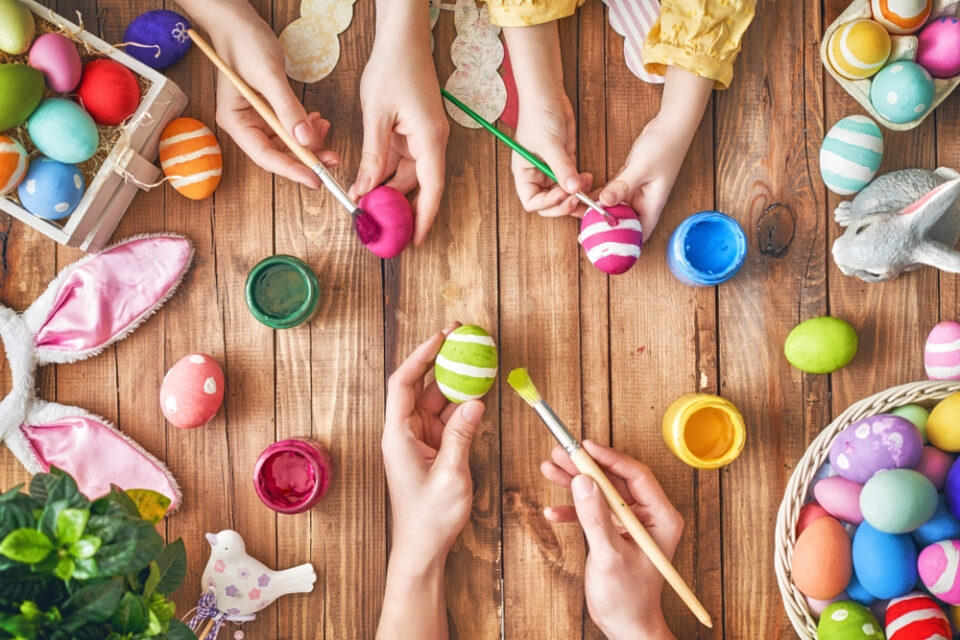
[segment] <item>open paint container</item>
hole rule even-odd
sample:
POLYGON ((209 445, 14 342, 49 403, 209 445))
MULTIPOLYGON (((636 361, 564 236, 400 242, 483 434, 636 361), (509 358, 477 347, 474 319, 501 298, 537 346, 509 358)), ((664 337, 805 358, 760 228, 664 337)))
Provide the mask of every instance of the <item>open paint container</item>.
POLYGON ((747 241, 743 228, 732 218, 719 212, 703 211, 687 218, 676 228, 667 245, 667 263, 674 275, 684 284, 697 287, 717 285, 731 278, 742 267, 747 251, 747 241))
POLYGON ((269 445, 259 457, 254 470, 254 484, 258 497, 270 508, 280 513, 291 514, 300 513, 313 507, 326 493, 333 475, 333 464, 328 452, 319 442, 305 438, 293 438, 269 445))
POLYGON ((734 405, 725 399, 714 395, 698 393, 681 396, 671 404, 663 418, 663 436, 668 447, 680 460, 693 467, 704 469, 714 469, 730 463, 740 454, 745 443, 746 431, 742 416, 734 405))
POLYGON ((283 329, 295 327, 311 319, 317 309, 320 296, 320 287, 317 277, 307 264, 298 258, 287 255, 279 255, 266 258, 252 269, 247 279, 245 295, 248 307, 256 319, 263 324, 274 329, 283 329))

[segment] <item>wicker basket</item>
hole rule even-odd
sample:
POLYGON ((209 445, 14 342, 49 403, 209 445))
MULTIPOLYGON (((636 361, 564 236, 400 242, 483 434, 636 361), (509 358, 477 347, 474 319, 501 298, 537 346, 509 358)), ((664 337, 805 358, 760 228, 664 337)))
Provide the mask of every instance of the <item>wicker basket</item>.
POLYGON ((828 459, 830 446, 837 435, 852 423, 867 417, 888 412, 897 407, 907 404, 918 404, 929 408, 952 393, 960 391, 960 380, 944 381, 925 381, 910 383, 890 388, 851 405, 816 437, 799 461, 789 480, 778 513, 776 528, 776 546, 775 569, 781 593, 787 613, 799 637, 805 640, 817 639, 816 624, 807 607, 804 597, 793 583, 790 569, 795 541, 795 529, 800 509, 804 505, 811 481, 819 468, 828 459))

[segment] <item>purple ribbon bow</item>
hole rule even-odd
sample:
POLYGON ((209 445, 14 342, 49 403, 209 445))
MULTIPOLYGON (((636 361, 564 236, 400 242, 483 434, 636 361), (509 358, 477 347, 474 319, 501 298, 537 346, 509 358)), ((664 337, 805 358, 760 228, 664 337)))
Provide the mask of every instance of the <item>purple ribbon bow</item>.
POLYGON ((204 637, 208 640, 214 640, 217 636, 225 614, 219 611, 215 594, 211 592, 202 595, 197 604, 197 611, 193 618, 189 621, 188 625, 191 630, 196 632, 203 620, 212 618, 214 622, 210 632, 204 637))

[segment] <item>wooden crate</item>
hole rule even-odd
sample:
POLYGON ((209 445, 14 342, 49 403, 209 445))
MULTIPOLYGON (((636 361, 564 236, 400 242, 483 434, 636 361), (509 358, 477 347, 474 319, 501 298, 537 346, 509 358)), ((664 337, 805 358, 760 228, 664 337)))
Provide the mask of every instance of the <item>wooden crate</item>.
POLYGON ((19 0, 39 18, 62 25, 95 50, 129 68, 147 81, 149 85, 121 140, 112 150, 87 187, 81 202, 70 216, 60 221, 47 220, 31 214, 11 199, 0 197, 0 209, 62 244, 90 252, 99 251, 107 244, 138 190, 157 181, 161 170, 153 164, 158 154, 159 137, 167 124, 181 114, 187 103, 187 97, 178 86, 159 72, 142 63, 33 0, 19 0), (127 179, 128 174, 136 180, 127 179))

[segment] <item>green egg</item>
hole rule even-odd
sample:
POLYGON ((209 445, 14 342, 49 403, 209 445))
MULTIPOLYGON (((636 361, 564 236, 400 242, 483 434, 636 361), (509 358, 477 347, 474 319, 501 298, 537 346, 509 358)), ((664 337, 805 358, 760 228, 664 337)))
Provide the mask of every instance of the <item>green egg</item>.
POLYGON ((827 373, 835 371, 849 363, 856 354, 858 343, 858 335, 851 325, 842 319, 830 317, 820 317, 808 320, 796 326, 787 337, 784 347, 784 353, 788 361, 796 368, 809 373, 827 373))
POLYGON ((35 22, 32 13, 22 4, 17 0, 0 0, 0 51, 13 55, 25 54, 29 49, 33 41, 35 33, 35 22))
POLYGON ((884 640, 883 628, 875 616, 868 608, 858 603, 850 601, 841 601, 828 606, 821 615, 817 629, 817 640, 884 640))
POLYGON ((27 65, 16 63, 0 65, 0 131, 16 127, 28 118, 36 108, 42 97, 44 89, 44 78, 41 72, 27 65))
POLYGON ((920 473, 911 469, 880 470, 864 484, 860 494, 860 509, 864 519, 874 528, 887 534, 901 534, 911 532, 924 524, 933 516, 937 506, 938 497, 936 489, 929 479, 920 473))
POLYGON ((907 404, 890 411, 890 414, 896 415, 904 418, 910 421, 917 427, 921 434, 924 445, 929 443, 926 433, 926 425, 929 412, 924 408, 918 405, 912 404, 907 404))
POLYGON ((482 397, 492 386, 497 372, 498 358, 496 344, 488 332, 481 328, 473 325, 466 325, 458 328, 449 335, 443 344, 435 362, 435 376, 439 387, 444 396, 453 403, 460 403, 482 397))

